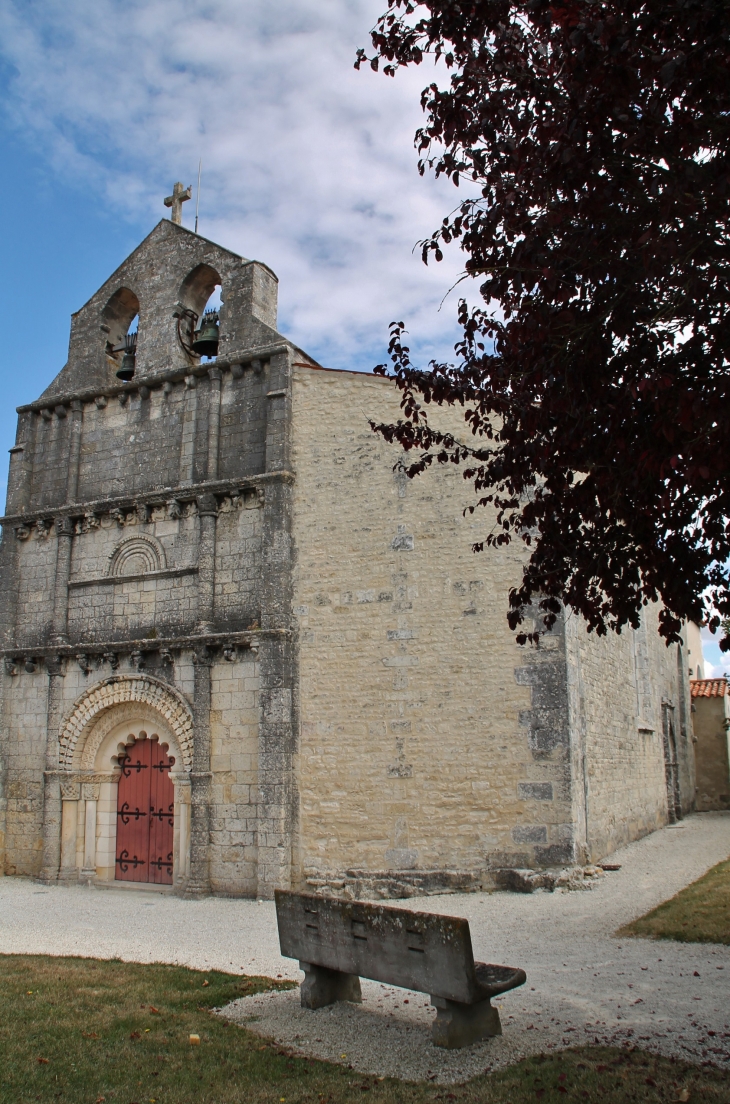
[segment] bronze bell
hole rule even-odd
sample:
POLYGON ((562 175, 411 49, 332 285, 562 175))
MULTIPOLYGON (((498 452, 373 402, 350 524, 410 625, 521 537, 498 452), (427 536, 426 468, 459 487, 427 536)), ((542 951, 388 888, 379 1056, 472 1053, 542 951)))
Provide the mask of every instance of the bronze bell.
POLYGON ((212 357, 217 355, 219 343, 219 316, 216 310, 205 311, 200 328, 196 333, 192 346, 194 353, 199 356, 207 356, 212 357))
POLYGON ((136 360, 136 349, 137 333, 127 334, 124 340, 124 353, 120 369, 116 373, 117 378, 125 382, 129 381, 134 377, 136 360))

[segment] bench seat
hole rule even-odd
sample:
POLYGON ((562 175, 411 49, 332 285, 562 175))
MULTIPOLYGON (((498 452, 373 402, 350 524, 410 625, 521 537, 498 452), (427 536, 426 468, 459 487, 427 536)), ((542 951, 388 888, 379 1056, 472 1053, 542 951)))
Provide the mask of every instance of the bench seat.
POLYGON ((315 1010, 339 1000, 361 1002, 360 977, 429 994, 437 1013, 432 1029, 432 1041, 439 1046, 457 1048, 502 1032, 498 1011, 491 1003, 491 998, 523 984, 527 978, 523 969, 474 961, 468 922, 464 919, 420 912, 362 902, 353 902, 276 890, 276 902, 281 951, 284 956, 297 959, 306 976, 301 987, 301 1006, 315 1010))

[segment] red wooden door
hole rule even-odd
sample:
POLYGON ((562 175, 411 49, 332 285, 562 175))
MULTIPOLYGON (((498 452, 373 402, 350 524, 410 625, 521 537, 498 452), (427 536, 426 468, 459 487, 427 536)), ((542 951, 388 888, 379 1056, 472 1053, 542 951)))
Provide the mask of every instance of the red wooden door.
POLYGON ((116 880, 172 884, 173 865, 174 789, 168 773, 175 762, 157 740, 136 740, 119 761, 122 768, 118 789, 116 859, 116 880))

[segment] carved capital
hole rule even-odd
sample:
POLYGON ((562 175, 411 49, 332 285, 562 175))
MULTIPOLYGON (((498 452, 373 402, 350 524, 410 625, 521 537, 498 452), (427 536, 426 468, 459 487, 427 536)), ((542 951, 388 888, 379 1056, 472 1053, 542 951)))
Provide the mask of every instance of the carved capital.
POLYGON ((63 661, 59 655, 48 655, 45 660, 47 672, 50 677, 62 677, 64 674, 64 666, 63 661))
POLYGON ((212 367, 208 369, 208 375, 211 380, 216 381, 220 381, 222 378, 222 373, 220 368, 216 367, 212 367))
POLYGON ((69 517, 63 516, 65 517, 57 517, 54 521, 57 538, 62 536, 70 538, 73 536, 74 530, 74 525, 72 519, 69 517))
POLYGON ((81 788, 79 781, 68 781, 66 782, 61 782, 60 787, 62 800, 69 801, 79 801, 81 788))
POLYGON ((193 651, 192 660, 194 665, 199 666, 211 666, 214 660, 210 649, 205 645, 200 645, 193 651))
POLYGON ((217 516, 218 512, 218 505, 214 494, 206 493, 198 496, 196 502, 199 516, 217 516))
POLYGON ((84 800, 98 800, 100 795, 100 783, 92 783, 84 782, 81 786, 81 795, 84 800))

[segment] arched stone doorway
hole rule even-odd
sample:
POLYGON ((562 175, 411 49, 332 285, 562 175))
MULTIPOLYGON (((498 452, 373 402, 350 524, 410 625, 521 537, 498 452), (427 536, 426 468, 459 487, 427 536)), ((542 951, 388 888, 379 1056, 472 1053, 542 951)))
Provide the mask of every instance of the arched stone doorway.
POLYGON ((177 690, 149 675, 113 677, 93 687, 78 699, 63 725, 60 736, 62 773, 61 882, 133 882, 184 887, 189 873, 190 829, 190 772, 192 765, 192 716, 187 702, 177 690), (133 805, 138 832, 129 836, 123 813, 123 805, 133 805), (122 870, 122 851, 130 853, 129 840, 139 845, 131 869, 122 870), (130 784, 133 774, 156 776, 158 785, 147 784, 136 788, 130 784), (146 824, 146 841, 140 827, 146 824), (151 832, 153 822, 160 831, 151 832), (167 800, 166 810, 159 802, 167 800), (154 849, 150 860, 150 843, 154 849))

